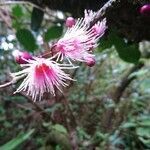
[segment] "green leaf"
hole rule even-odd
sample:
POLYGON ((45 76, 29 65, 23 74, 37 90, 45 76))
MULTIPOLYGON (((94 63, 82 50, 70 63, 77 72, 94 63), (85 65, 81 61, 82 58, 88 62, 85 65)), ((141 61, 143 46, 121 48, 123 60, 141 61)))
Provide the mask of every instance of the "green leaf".
POLYGON ((52 127, 52 128, 62 133, 68 134, 67 133, 67 131, 65 127, 59 124, 57 124, 52 127))
POLYGON ((58 145, 64 150, 71 150, 71 146, 70 141, 68 135, 58 132, 60 131, 54 130, 50 132, 46 139, 45 145, 45 149, 49 150, 53 148, 54 149, 56 149, 57 144, 58 145))
POLYGON ((133 122, 127 122, 123 124, 122 127, 123 128, 132 128, 137 126, 137 124, 133 122))
POLYGON ((33 128, 32 130, 31 130, 28 132, 27 133, 18 135, 15 139, 13 139, 2 146, 1 145, 0 150, 13 150, 14 149, 19 145, 26 140, 33 134, 34 130, 33 128))
POLYGON ((55 104, 55 105, 44 110, 47 112, 51 113, 58 109, 60 109, 62 105, 60 104, 55 104))
POLYGON ((145 128, 142 127, 140 127, 136 129, 137 136, 138 135, 142 137, 150 138, 150 128, 146 127, 148 128, 144 127, 145 128))
POLYGON ((43 11, 36 8, 34 8, 32 12, 31 21, 31 29, 35 31, 39 31, 38 30, 41 26, 41 24, 43 20, 44 12, 43 11))
POLYGON ((110 37, 109 37, 112 42, 117 49, 121 49, 122 48, 127 47, 127 45, 122 38, 117 35, 117 33, 113 32, 111 34, 110 32, 110 37))
POLYGON ((99 50, 101 51, 107 49, 108 49, 112 47, 113 45, 117 46, 116 45, 120 47, 124 47, 125 46, 124 41, 120 38, 117 37, 115 32, 113 31, 111 31, 106 39, 105 37, 100 40, 99 50))
POLYGON ((114 33, 111 33, 110 37, 114 44, 120 58, 127 62, 132 63, 137 63, 139 61, 141 54, 138 48, 138 45, 136 44, 129 45, 126 43, 125 43, 124 39, 121 38, 114 33))
POLYGON ((141 126, 149 127, 150 129, 150 118, 147 118, 142 120, 139 122, 140 127, 141 126))
POLYGON ((18 18, 21 18, 23 15, 23 11, 21 6, 20 5, 16 5, 16 6, 12 8, 12 15, 18 18))
POLYGON ((16 36, 21 45, 26 49, 24 50, 27 50, 31 52, 32 52, 37 49, 36 41, 32 33, 27 29, 21 29, 17 31, 16 36))
POLYGON ((141 54, 137 46, 136 45, 132 45, 130 46, 126 46, 121 48, 117 48, 116 46, 116 49, 120 58, 127 62, 132 63, 137 63, 139 61, 141 54))
POLYGON ((53 39, 59 38, 62 34, 63 29, 62 26, 53 26, 49 28, 45 34, 45 37, 44 38, 46 42, 47 42, 53 39))
POLYGON ((133 44, 131 45, 127 44, 123 38, 119 37, 115 31, 111 31, 111 32, 107 38, 106 40, 106 38, 101 40, 100 42, 99 49, 101 51, 105 49, 110 48, 114 45, 117 51, 120 58, 125 61, 131 63, 137 63, 139 61, 141 54, 138 48, 138 45, 137 44, 133 44))
MULTIPOLYGON (((150 139, 144 139, 143 137, 139 137, 140 141, 144 143, 142 144, 145 144, 149 149, 150 147, 150 139)), ((147 150, 148 150, 148 149, 147 148, 147 150)))
POLYGON ((109 38, 105 39, 107 38, 102 38, 100 41, 100 43, 98 49, 99 51, 103 51, 103 50, 111 48, 113 44, 111 40, 109 38))

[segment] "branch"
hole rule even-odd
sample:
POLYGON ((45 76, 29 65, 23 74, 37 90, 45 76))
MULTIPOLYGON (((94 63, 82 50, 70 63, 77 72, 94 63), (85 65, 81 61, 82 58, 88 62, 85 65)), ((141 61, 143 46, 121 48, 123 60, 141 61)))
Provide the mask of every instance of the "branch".
POLYGON ((90 28, 97 22, 102 19, 108 7, 109 8, 112 4, 113 3, 118 1, 120 0, 110 0, 106 3, 105 4, 101 9, 97 11, 95 18, 94 17, 90 24, 90 28))
POLYGON ((1 8, 0 9, 0 16, 5 24, 9 27, 8 28, 12 29, 12 27, 11 23, 9 19, 10 19, 8 15, 7 16, 3 14, 6 13, 6 10, 5 10, 1 8))
MULTIPOLYGON (((131 77, 130 76, 132 73, 137 71, 143 67, 145 65, 142 63, 140 63, 136 65, 131 68, 126 75, 125 74, 123 78, 122 78, 120 83, 113 92, 111 92, 107 95, 109 95, 108 97, 113 100, 116 104, 119 103, 122 96, 124 92, 131 82, 135 79, 136 79, 136 75, 135 75, 131 77)), ((115 113, 115 109, 114 107, 112 108, 107 109, 103 116, 102 123, 102 127, 103 125, 104 131, 106 131, 107 132, 112 130, 113 128, 113 121, 115 113)))
POLYGON ((137 71, 143 67, 145 65, 142 63, 140 63, 136 65, 131 68, 125 76, 124 74, 124 76, 121 80, 119 85, 117 86, 115 91, 111 94, 110 98, 116 102, 117 104, 119 102, 121 97, 123 94, 125 90, 131 82, 135 79, 136 79, 136 75, 135 75, 131 77, 130 76, 132 73, 137 71))
POLYGON ((11 5, 15 4, 13 5, 18 4, 26 4, 31 6, 37 8, 42 11, 45 12, 45 10, 40 7, 39 6, 27 1, 7 1, 5 2, 0 2, 0 6, 7 5, 11 5))

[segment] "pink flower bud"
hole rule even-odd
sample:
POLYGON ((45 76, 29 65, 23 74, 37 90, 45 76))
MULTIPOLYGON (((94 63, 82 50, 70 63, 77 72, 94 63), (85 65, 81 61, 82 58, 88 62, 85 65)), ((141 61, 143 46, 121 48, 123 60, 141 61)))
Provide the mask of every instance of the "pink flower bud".
POLYGON ((85 60, 87 66, 92 67, 94 66, 96 62, 94 57, 87 57, 85 60))
POLYGON ((150 4, 147 4, 143 5, 140 9, 140 13, 144 15, 150 15, 150 4))
POLYGON ((92 28, 93 33, 96 35, 101 37, 102 35, 103 37, 103 33, 104 35, 106 28, 107 30, 106 22, 106 18, 104 18, 100 23, 100 21, 95 24, 92 28))
POLYGON ((28 62, 26 60, 32 59, 32 57, 29 53, 24 51, 22 52, 18 50, 15 50, 13 53, 13 55, 15 59, 15 61, 19 64, 25 64, 28 62))
POLYGON ((74 25, 75 25, 75 19, 73 17, 69 17, 66 19, 66 23, 65 23, 67 27, 71 27, 70 28, 74 25))

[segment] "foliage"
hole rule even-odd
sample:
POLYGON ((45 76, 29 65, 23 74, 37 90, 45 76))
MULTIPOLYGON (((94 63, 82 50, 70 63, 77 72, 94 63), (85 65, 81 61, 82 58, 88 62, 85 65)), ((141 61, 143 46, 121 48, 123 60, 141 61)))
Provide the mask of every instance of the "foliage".
POLYGON ((15 149, 17 146, 29 138, 34 131, 35 130, 30 130, 30 131, 24 134, 18 136, 12 140, 8 142, 2 146, 1 145, 0 150, 7 150, 5 149, 10 150, 15 149))
POLYGON ((21 29, 17 31, 16 36, 19 42, 23 45, 24 49, 29 50, 27 51, 32 51, 33 53, 34 49, 35 51, 37 47, 36 42, 33 35, 32 34, 28 29, 21 29))

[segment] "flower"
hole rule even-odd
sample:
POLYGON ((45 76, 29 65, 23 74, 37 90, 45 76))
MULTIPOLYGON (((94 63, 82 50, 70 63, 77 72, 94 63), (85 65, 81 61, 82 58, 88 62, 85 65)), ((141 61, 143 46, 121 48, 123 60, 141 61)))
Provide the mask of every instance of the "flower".
POLYGON ((96 12, 95 12, 91 10, 85 10, 84 13, 84 20, 87 25, 89 25, 92 20, 96 17, 96 12))
POLYGON ((92 67, 94 66, 96 62, 94 57, 86 57, 85 60, 87 66, 92 67))
POLYGON ((105 18, 102 22, 98 22, 93 28, 89 29, 89 28, 85 22, 85 19, 83 18, 79 19, 78 19, 75 25, 70 28, 69 27, 67 31, 64 35, 55 45, 55 52, 57 52, 56 55, 58 56, 57 59, 58 60, 60 59, 61 61, 65 58, 71 63, 70 59, 71 60, 76 61, 85 62, 85 57, 93 57, 93 54, 90 53, 91 49, 97 47, 98 44, 97 43, 100 37, 104 34, 106 27, 106 22, 105 18), (96 31, 96 35, 95 33, 96 31))
POLYGON ((24 51, 22 51, 22 52, 18 50, 14 50, 13 53, 13 57, 14 55, 15 61, 19 64, 26 64, 27 62, 27 60, 32 59, 32 57, 28 52, 24 51))
POLYGON ((73 17, 69 17, 67 18, 65 23, 67 27, 73 27, 71 26, 75 25, 75 19, 73 17))
POLYGON ((16 78, 24 77, 24 80, 16 91, 15 93, 17 93, 23 91, 27 92, 27 95, 31 96, 34 101, 38 100, 37 99, 41 100, 42 97, 45 92, 48 92, 55 96, 55 88, 56 88, 62 92, 61 87, 65 87, 69 84, 66 83, 67 80, 73 80, 69 75, 65 73, 62 69, 73 69, 73 67, 69 65, 65 64, 59 64, 55 62, 50 59, 40 58, 35 57, 33 60, 29 60, 27 64, 20 65, 24 68, 23 70, 12 74, 13 77, 16 78))
MULTIPOLYGON (((103 33, 104 35, 106 28, 107 30, 106 22, 106 18, 105 18, 101 21, 99 21, 94 25, 92 27, 93 32, 98 36, 101 36, 99 37, 103 36, 103 33)), ((95 12, 91 10, 85 10, 84 13, 84 20, 88 27, 90 24, 96 16, 96 12, 95 12)))
POLYGON ((104 18, 101 22, 99 21, 94 25, 92 26, 92 30, 94 33, 96 37, 96 35, 99 36, 99 38, 102 37, 105 32, 106 28, 107 30, 106 22, 106 18, 104 18))

